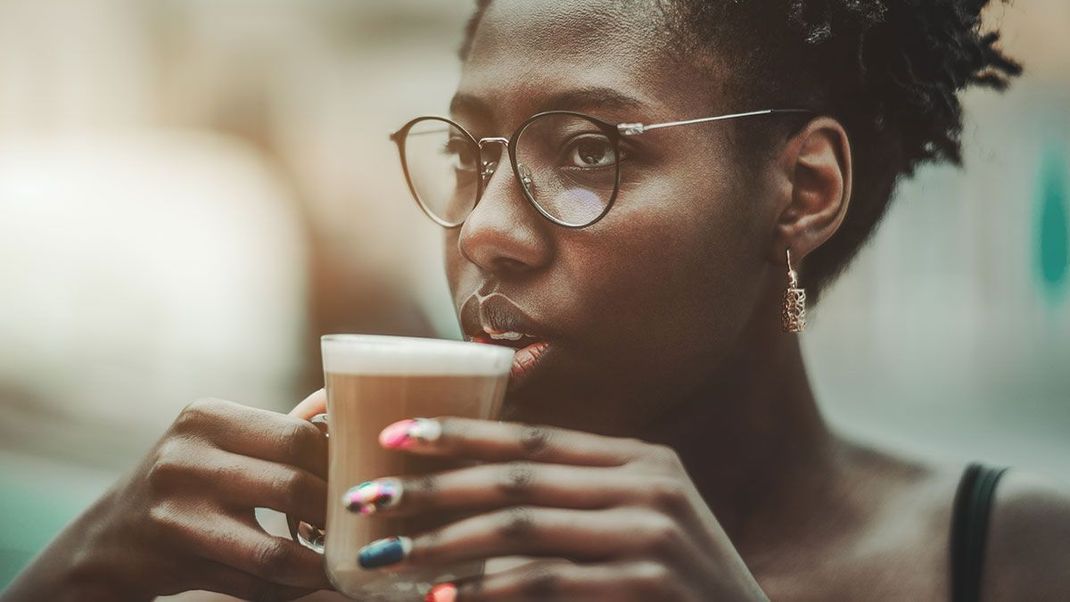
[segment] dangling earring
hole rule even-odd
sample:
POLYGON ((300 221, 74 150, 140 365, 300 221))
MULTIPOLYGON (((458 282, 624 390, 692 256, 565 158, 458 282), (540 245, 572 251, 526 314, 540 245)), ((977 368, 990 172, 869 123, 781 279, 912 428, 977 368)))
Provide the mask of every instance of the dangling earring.
POLYGON ((799 288, 798 277, 791 263, 791 254, 790 248, 786 250, 789 281, 788 287, 785 293, 782 315, 782 327, 785 332, 796 333, 803 331, 806 325, 806 311, 805 304, 806 298, 805 289, 799 288))

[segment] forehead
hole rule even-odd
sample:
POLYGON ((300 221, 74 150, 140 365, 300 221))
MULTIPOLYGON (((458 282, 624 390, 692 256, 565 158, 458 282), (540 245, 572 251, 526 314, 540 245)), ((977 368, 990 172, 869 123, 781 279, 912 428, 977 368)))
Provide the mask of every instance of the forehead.
POLYGON ((671 50, 670 35, 656 0, 594 0, 582 2, 543 0, 495 0, 488 8, 474 34, 453 108, 454 115, 506 128, 541 110, 560 109, 585 110, 605 118, 633 116, 649 120, 661 114, 673 116, 707 109, 716 86, 705 69, 697 78, 697 62, 680 60, 671 50))

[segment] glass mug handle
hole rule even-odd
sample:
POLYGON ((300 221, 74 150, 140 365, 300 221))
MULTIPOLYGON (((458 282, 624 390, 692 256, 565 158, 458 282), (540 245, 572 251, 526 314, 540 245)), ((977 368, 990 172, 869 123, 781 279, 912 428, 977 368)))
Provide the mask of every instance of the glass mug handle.
MULTIPOLYGON (((286 515, 288 526, 292 539, 320 554, 324 554, 326 533, 324 529, 286 515)), ((325 432, 325 436, 329 437, 327 414, 321 413, 312 417, 308 420, 325 432)))

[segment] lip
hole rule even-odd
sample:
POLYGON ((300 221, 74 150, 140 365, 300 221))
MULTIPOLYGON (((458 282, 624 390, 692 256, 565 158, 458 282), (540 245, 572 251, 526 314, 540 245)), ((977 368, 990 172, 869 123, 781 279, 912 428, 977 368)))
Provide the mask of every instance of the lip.
POLYGON ((541 340, 536 341, 516 351, 510 373, 509 389, 516 390, 528 382, 537 372, 538 367, 545 362, 547 356, 552 354, 553 346, 549 341, 541 340))
POLYGON ((510 374, 509 389, 514 390, 530 380, 552 350, 554 335, 550 330, 532 318, 507 296, 496 291, 485 295, 475 292, 463 304, 460 313, 461 326, 466 340, 488 344, 494 344, 515 348, 516 352, 510 374), (529 335, 517 341, 493 339, 490 335, 499 333, 514 332, 529 335))
POLYGON ((525 334, 537 339, 546 340, 554 337, 548 328, 534 320, 506 295, 496 292, 485 296, 476 293, 469 297, 462 307, 460 318, 464 335, 468 338, 487 336, 492 333, 516 332, 525 334))

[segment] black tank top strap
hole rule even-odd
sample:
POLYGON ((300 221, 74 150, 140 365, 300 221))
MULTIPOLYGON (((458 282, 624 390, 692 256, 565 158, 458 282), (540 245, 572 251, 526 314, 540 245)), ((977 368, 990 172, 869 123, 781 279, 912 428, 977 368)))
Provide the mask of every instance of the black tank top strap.
POLYGON ((955 496, 952 515, 950 547, 951 583, 951 602, 979 602, 981 582, 989 517, 996 485, 1007 468, 988 467, 977 463, 971 463, 967 467, 961 479, 955 496))

